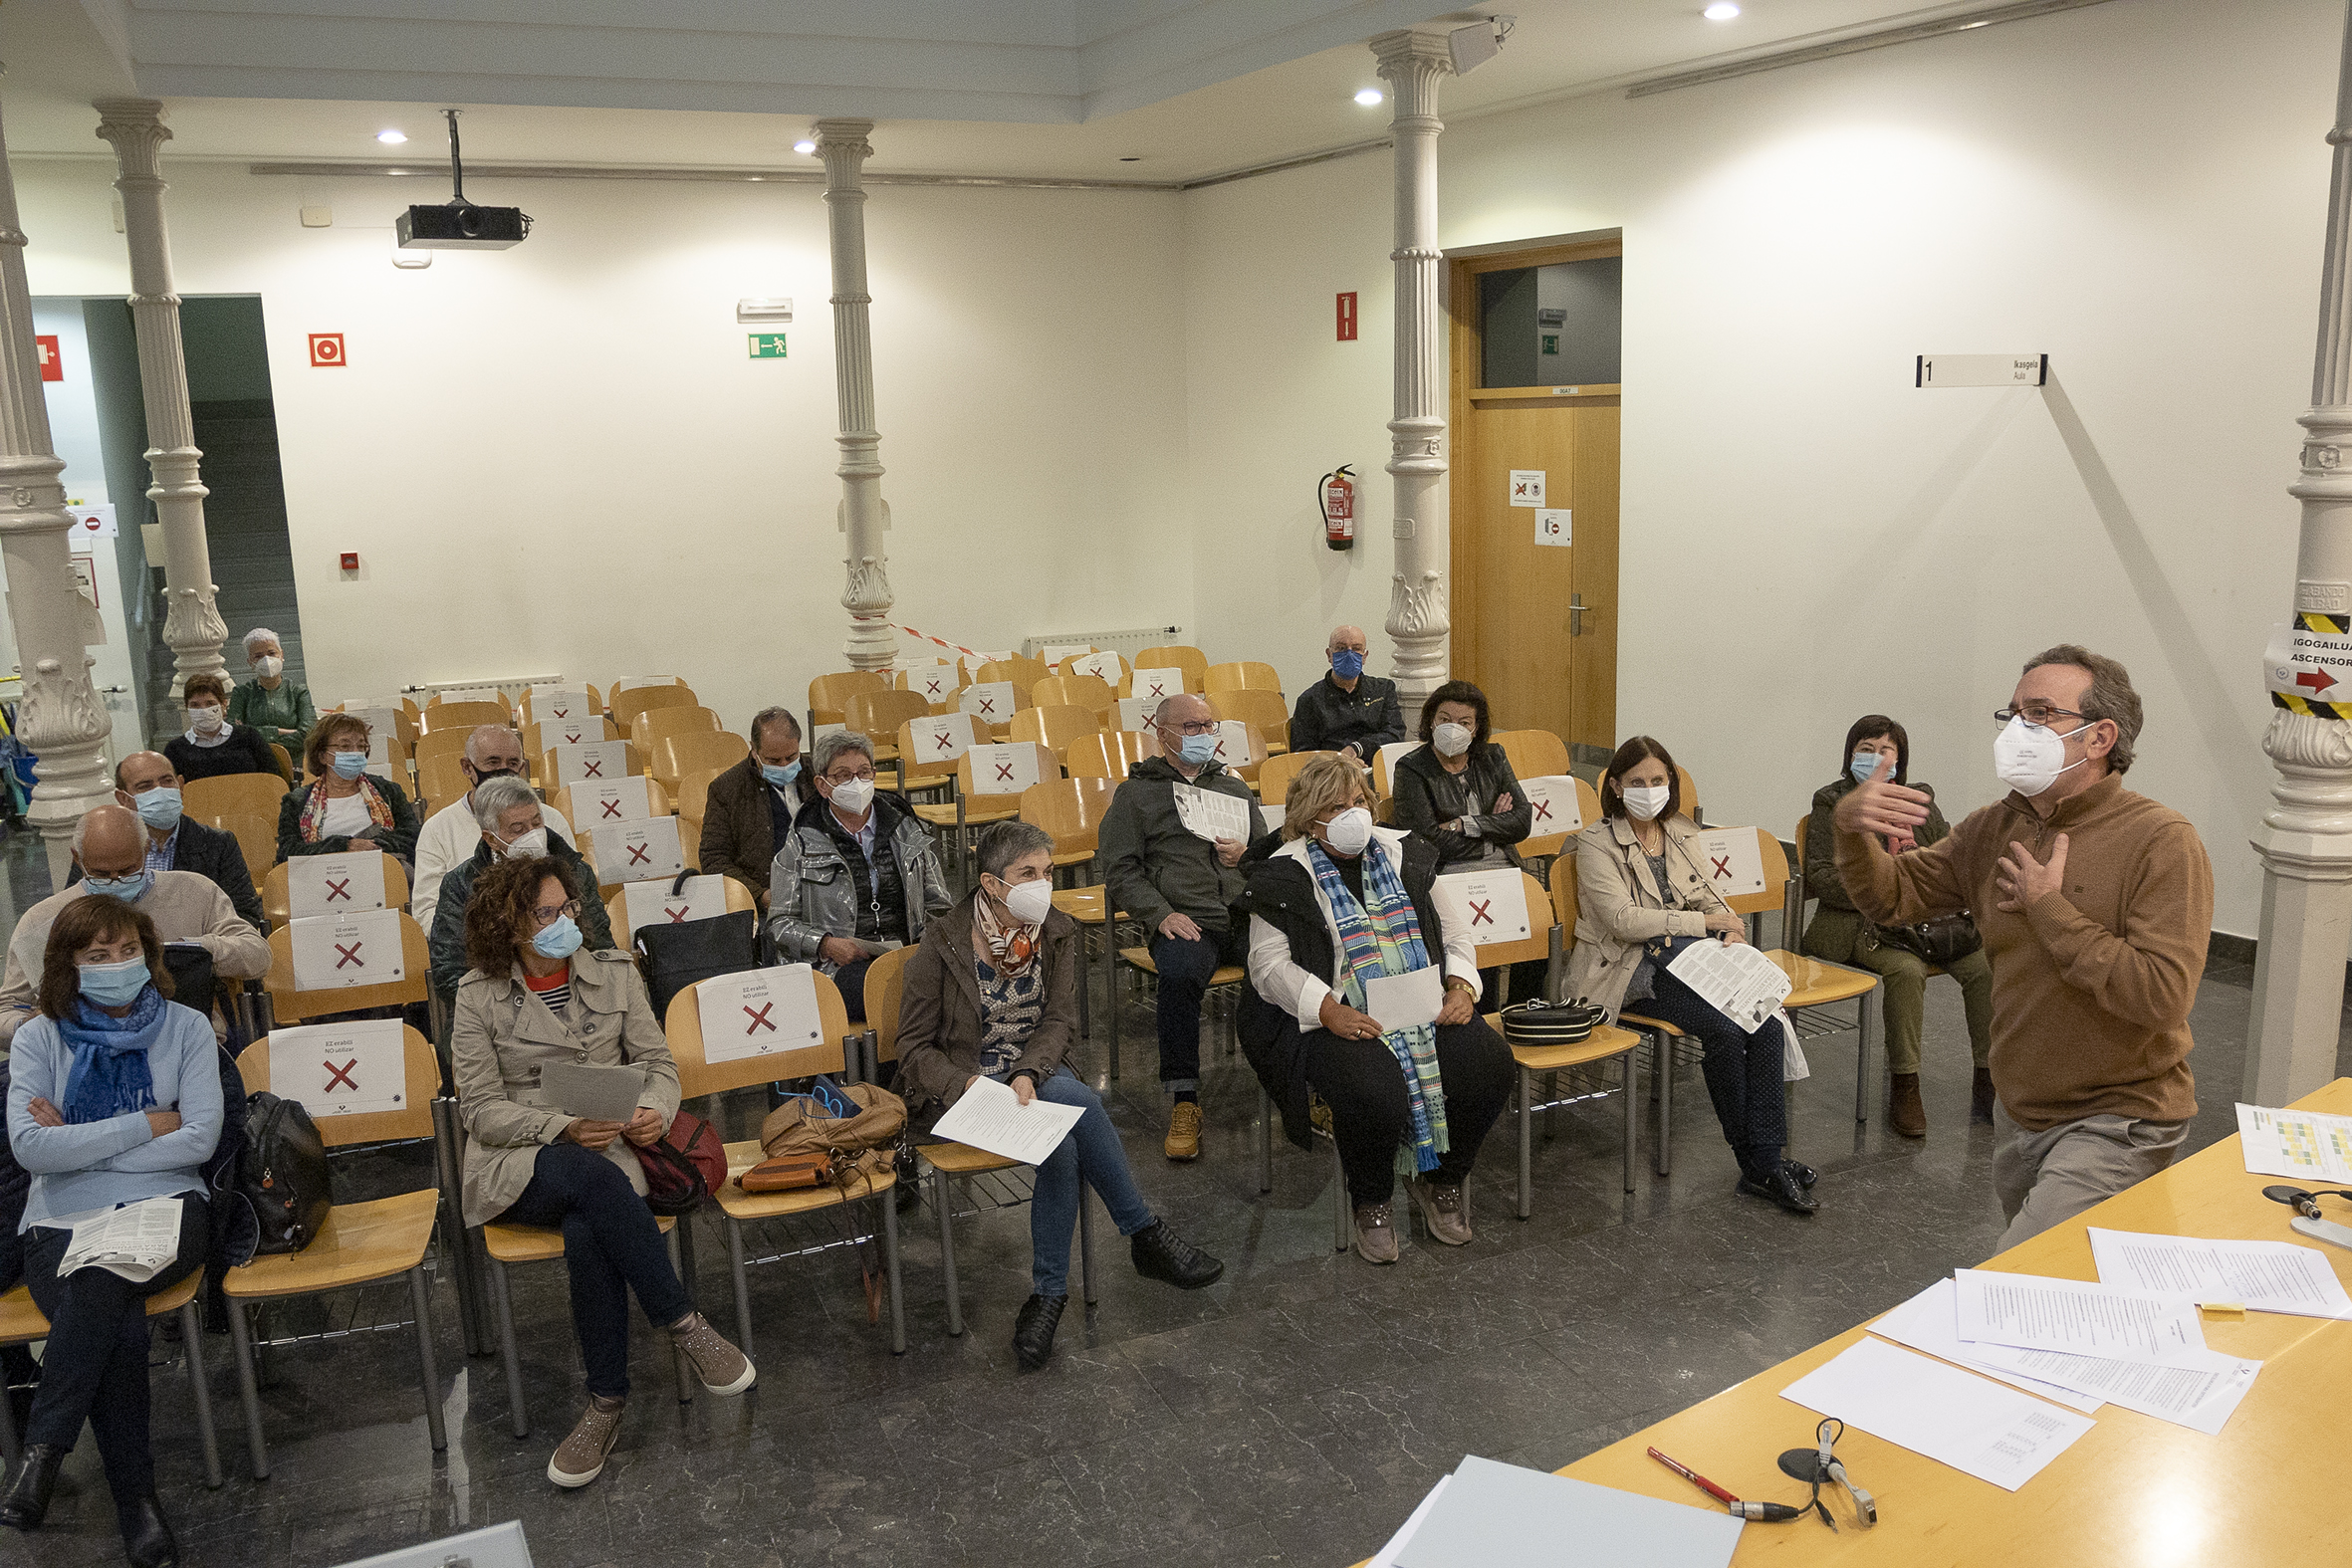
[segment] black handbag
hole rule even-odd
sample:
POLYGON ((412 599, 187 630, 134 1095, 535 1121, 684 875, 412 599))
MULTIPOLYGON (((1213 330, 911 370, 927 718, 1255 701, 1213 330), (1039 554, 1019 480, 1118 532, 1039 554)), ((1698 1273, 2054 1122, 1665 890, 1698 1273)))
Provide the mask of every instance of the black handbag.
POLYGON ((215 1177, 216 1190, 251 1213, 260 1232, 252 1250, 262 1254, 299 1252, 317 1238, 333 1208, 333 1174, 321 1136, 302 1103, 263 1090, 248 1097, 245 1139, 234 1166, 215 1177))
POLYGON ((1874 926, 1875 934, 1880 941, 1910 952, 1932 967, 1943 969, 1981 950, 1983 939, 1971 913, 1964 911, 1911 925, 1898 927, 1874 926))
MULTIPOLYGON (((666 1009, 673 997, 703 980, 759 968, 759 922, 756 912, 739 910, 714 917, 637 928, 632 934, 632 945, 643 967, 651 1007, 657 1020, 666 1023, 666 1009)), ((688 872, 681 873, 672 887, 672 896, 682 896, 688 872)))

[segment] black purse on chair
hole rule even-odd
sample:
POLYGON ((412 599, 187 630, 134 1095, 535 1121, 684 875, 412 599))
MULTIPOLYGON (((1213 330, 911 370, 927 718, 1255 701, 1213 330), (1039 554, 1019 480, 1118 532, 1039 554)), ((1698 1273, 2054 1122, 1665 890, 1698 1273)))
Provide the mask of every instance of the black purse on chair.
POLYGON ((1983 939, 1970 911, 1962 911, 1912 925, 1898 927, 1872 926, 1878 940, 1910 952, 1932 967, 1942 970, 1982 949, 1983 939))
MULTIPOLYGON (((650 1004, 657 1020, 666 1023, 666 1010, 673 997, 705 979, 750 971, 759 967, 759 918, 756 911, 739 910, 714 917, 638 928, 631 935, 632 945, 643 966, 650 1004)), ((672 888, 673 897, 682 894, 691 869, 680 874, 672 888)))

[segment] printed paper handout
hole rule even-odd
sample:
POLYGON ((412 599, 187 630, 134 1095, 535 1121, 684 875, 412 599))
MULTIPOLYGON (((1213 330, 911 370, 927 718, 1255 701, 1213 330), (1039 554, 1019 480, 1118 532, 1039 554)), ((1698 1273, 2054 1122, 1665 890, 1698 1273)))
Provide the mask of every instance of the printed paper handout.
POLYGON ((1793 988, 1787 973, 1752 946, 1704 939, 1687 944, 1668 967, 1669 972, 1750 1034, 1774 1015, 1793 988))
POLYGON ((2264 1108, 2238 1103, 2236 1109, 2245 1168, 2249 1173, 2285 1176, 2313 1183, 2352 1185, 2352 1117, 2289 1109, 2264 1108))
POLYGON ((1246 843, 1252 840, 1253 804, 1249 797, 1181 784, 1172 785, 1179 818, 1186 830, 1206 840, 1231 839, 1246 843))
POLYGON ((176 1258, 182 1226, 182 1201, 177 1195, 137 1201, 110 1211, 56 1218, 38 1224, 72 1232, 56 1272, 62 1278, 87 1267, 100 1267, 137 1284, 151 1279, 176 1258))

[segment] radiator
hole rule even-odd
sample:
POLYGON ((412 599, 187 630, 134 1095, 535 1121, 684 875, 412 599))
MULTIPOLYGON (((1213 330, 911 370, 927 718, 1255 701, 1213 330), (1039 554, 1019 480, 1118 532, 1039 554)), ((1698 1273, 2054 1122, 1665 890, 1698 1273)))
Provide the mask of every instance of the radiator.
POLYGON ((1075 631, 1032 636, 1025 641, 1022 651, 1030 656, 1047 658, 1049 663, 1068 654, 1087 650, 1116 651, 1132 662, 1136 653, 1145 648, 1166 645, 1178 637, 1182 630, 1177 624, 1104 630, 1075 631), (1057 650, 1049 656, 1048 649, 1057 650))
POLYGON ((438 696, 446 700, 504 700, 510 708, 518 708, 532 684, 558 684, 565 678, 560 674, 537 674, 517 677, 482 678, 410 685, 401 689, 403 694, 415 697, 420 704, 438 696))

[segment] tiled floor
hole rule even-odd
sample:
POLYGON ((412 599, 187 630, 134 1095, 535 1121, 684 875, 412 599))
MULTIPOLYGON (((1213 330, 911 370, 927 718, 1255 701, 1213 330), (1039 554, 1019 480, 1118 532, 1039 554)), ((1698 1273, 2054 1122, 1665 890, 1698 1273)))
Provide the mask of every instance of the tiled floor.
MULTIPOLYGON (((610 1564, 1072 1565, 1288 1562, 1333 1568, 1367 1555, 1464 1452, 1554 1467, 1760 1371, 1991 1252, 2001 1226, 1989 1186, 1990 1131, 1966 1124, 1968 1060, 1956 989, 1931 985, 1929 1005, 1929 1138, 1916 1144, 1852 1122, 1853 1035, 1812 1042, 1813 1078, 1792 1090, 1793 1152, 1821 1169, 1822 1213, 1804 1221, 1732 1195, 1733 1168, 1694 1069, 1677 1080, 1675 1172, 1622 1194, 1614 1102, 1577 1107, 1537 1151, 1534 1220, 1512 1220, 1512 1123, 1499 1123, 1474 1188, 1475 1243, 1457 1252, 1411 1241, 1399 1266, 1377 1270, 1331 1248, 1331 1162, 1279 1144, 1274 1193, 1256 1193, 1255 1085, 1239 1058, 1218 1057, 1207 1081, 1208 1153, 1189 1168, 1163 1160, 1144 1012, 1130 1014, 1127 1076, 1108 1095, 1143 1191, 1174 1226, 1228 1262, 1219 1285, 1188 1295, 1136 1278, 1112 1237, 1091 1323, 1066 1319, 1053 1364, 1018 1376, 1005 1338, 1027 1289, 1028 1222, 1020 1210, 963 1221, 957 1231, 967 1335, 947 1336, 936 1231, 925 1212, 903 1231, 909 1352, 897 1358, 865 1318, 851 1253, 841 1248, 754 1272, 761 1384, 744 1399, 676 1405, 666 1364, 641 1328, 626 1432, 605 1475, 577 1493, 550 1486, 543 1465, 580 1404, 561 1270, 521 1270, 516 1295, 534 1433, 514 1441, 497 1360, 461 1354, 452 1288, 434 1288, 448 1453, 431 1455, 406 1332, 356 1333, 277 1353, 262 1394, 274 1476, 249 1479, 225 1338, 207 1344, 229 1484, 203 1487, 191 1406, 177 1361, 156 1371, 155 1441, 166 1502, 193 1564, 328 1565, 482 1524, 520 1518, 542 1568, 610 1564)), ((2195 1012, 2203 1106, 2190 1150, 2231 1132, 2251 981, 2241 966, 2215 966, 2195 1012)), ((86 1440, 69 1466, 50 1525, 33 1538, 0 1537, 0 1556, 53 1568, 121 1561, 94 1450, 86 1440)), ((345 1196, 424 1184, 416 1150, 366 1156, 345 1196)), ((699 1297, 723 1327, 732 1323, 722 1238, 701 1225, 699 1297)), ((1786 1433, 1759 1433, 1760 1447, 1787 1447, 1810 1428, 1792 1406, 1786 1433)), ((12 875, 20 901, 41 880, 12 875)))

